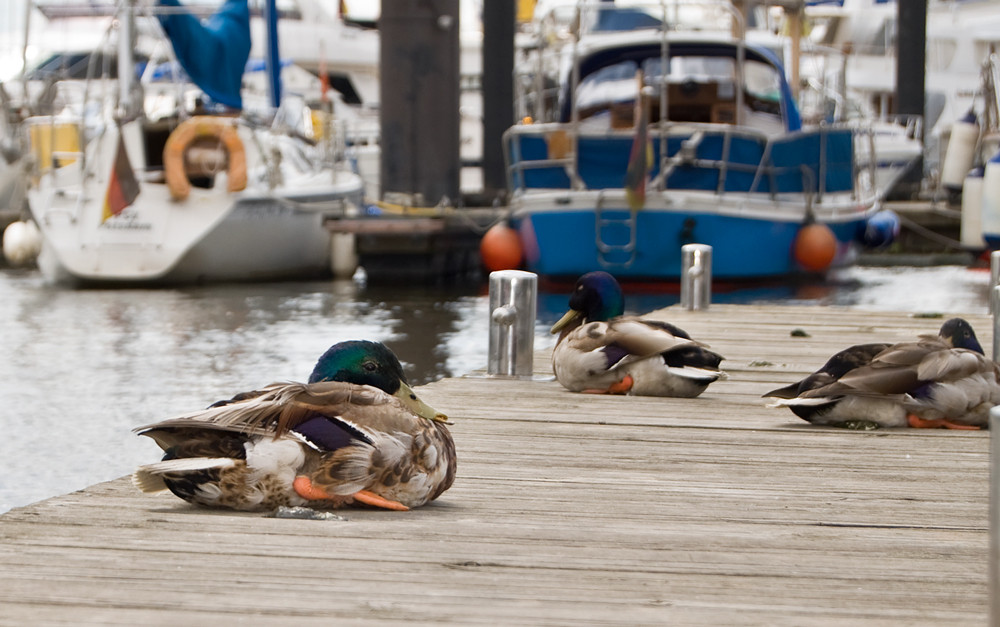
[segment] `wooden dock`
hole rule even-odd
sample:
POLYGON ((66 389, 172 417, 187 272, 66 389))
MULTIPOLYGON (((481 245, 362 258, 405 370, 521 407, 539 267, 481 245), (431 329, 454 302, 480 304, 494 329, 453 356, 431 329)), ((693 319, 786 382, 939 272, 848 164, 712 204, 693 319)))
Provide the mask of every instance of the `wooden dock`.
MULTIPOLYGON (((342 520, 296 520, 194 508, 169 494, 141 495, 126 477, 0 515, 0 625, 343 625, 370 624, 649 625, 984 625, 988 606, 988 433, 918 430, 858 432, 809 426, 786 410, 768 409, 759 395, 816 369, 834 351, 857 342, 906 340, 937 330, 943 319, 832 308, 714 306, 708 312, 657 311, 724 355, 731 379, 714 384, 700 399, 605 397, 569 393, 552 381, 524 381, 469 377, 447 379, 420 388, 423 398, 452 417, 460 461, 458 480, 437 503, 409 513, 345 509, 342 520)), ((990 319, 967 314, 985 347, 992 346, 990 319)), ((548 374, 548 350, 540 350, 535 372, 548 374)))
POLYGON ((332 233, 353 234, 359 265, 364 267, 368 281, 375 283, 482 283, 483 268, 480 256, 480 242, 485 231, 500 218, 503 210, 488 208, 465 208, 458 210, 425 212, 413 214, 387 212, 377 216, 329 219, 325 226, 332 233))

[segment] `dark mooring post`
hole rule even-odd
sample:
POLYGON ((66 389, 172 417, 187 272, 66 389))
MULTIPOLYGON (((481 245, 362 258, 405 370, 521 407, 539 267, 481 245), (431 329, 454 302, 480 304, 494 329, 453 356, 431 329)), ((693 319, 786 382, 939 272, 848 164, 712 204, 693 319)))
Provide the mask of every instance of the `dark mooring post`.
POLYGON ((482 90, 484 119, 483 124, 483 152, 482 159, 484 196, 488 199, 504 195, 506 191, 506 175, 502 147, 502 135, 513 123, 513 79, 516 0, 485 0, 483 5, 482 90))
MULTIPOLYGON (((898 37, 897 42, 897 78, 896 83, 897 113, 911 115, 925 115, 925 73, 927 5, 926 0, 908 0, 897 2, 898 37)), ((923 173, 923 158, 918 158, 916 162, 904 176, 897 187, 900 196, 913 196, 919 189, 923 173)))
POLYGON ((384 200, 410 206, 433 206, 445 199, 452 205, 459 201, 460 144, 459 131, 459 0, 394 0, 381 3, 380 40, 381 193, 384 200))

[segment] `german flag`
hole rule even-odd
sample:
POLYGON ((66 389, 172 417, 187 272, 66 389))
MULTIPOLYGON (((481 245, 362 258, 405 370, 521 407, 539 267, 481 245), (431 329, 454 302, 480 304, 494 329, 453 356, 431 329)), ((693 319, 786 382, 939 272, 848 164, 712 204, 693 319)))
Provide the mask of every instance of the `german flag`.
POLYGON ((649 121, 645 99, 643 93, 644 81, 642 71, 638 70, 636 75, 637 89, 635 115, 635 135, 631 149, 625 177, 624 186, 627 201, 631 210, 636 212, 645 206, 647 177, 653 163, 653 150, 648 131, 649 121))
POLYGON ((140 188, 129 160, 123 139, 119 136, 117 151, 113 167, 110 174, 108 187, 103 208, 102 223, 115 216, 132 204, 140 193, 140 188))

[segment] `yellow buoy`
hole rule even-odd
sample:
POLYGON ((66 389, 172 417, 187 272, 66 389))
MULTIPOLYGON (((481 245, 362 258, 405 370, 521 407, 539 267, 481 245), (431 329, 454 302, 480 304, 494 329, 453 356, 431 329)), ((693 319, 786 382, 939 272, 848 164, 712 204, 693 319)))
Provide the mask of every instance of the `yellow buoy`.
POLYGON ((502 223, 493 226, 483 236, 480 243, 480 253, 483 264, 489 271, 511 270, 519 268, 522 262, 523 254, 520 238, 516 230, 502 223))
POLYGON ((794 258, 805 270, 817 272, 827 269, 833 261, 837 251, 837 240, 831 229, 824 224, 812 223, 802 227, 796 236, 794 244, 794 258))

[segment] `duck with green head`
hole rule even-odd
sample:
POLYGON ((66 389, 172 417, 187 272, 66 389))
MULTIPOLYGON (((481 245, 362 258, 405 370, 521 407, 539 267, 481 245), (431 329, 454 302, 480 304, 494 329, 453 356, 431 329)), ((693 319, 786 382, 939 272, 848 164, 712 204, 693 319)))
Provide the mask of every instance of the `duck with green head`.
POLYGON ((1000 402, 1000 368, 986 357, 970 324, 961 317, 945 321, 937 335, 921 335, 917 341, 894 344, 866 344, 849 347, 832 356, 823 367, 802 380, 764 394, 775 399, 769 407, 787 407, 799 417, 813 424, 865 429, 892 427, 979 429, 987 426, 989 409, 1000 402))
POLYGON ((456 471, 455 443, 445 425, 447 418, 421 401, 407 383, 397 357, 380 342, 350 341, 333 345, 318 361, 307 383, 277 383, 218 402, 206 409, 138 428, 134 431, 151 438, 165 451, 162 461, 140 467, 133 475, 133 483, 146 493, 168 489, 180 498, 196 504, 242 510, 265 510, 282 506, 341 507, 355 502, 400 511, 433 501, 452 485, 456 471))
POLYGON ((552 334, 559 333, 559 339, 552 355, 553 368, 557 380, 570 391, 579 392, 680 397, 697 397, 712 383, 726 376, 718 367, 724 358, 693 339, 683 330, 669 323, 640 317, 624 316, 624 297, 618 281, 607 272, 597 271, 580 276, 569 299, 569 310, 551 329, 552 334))

